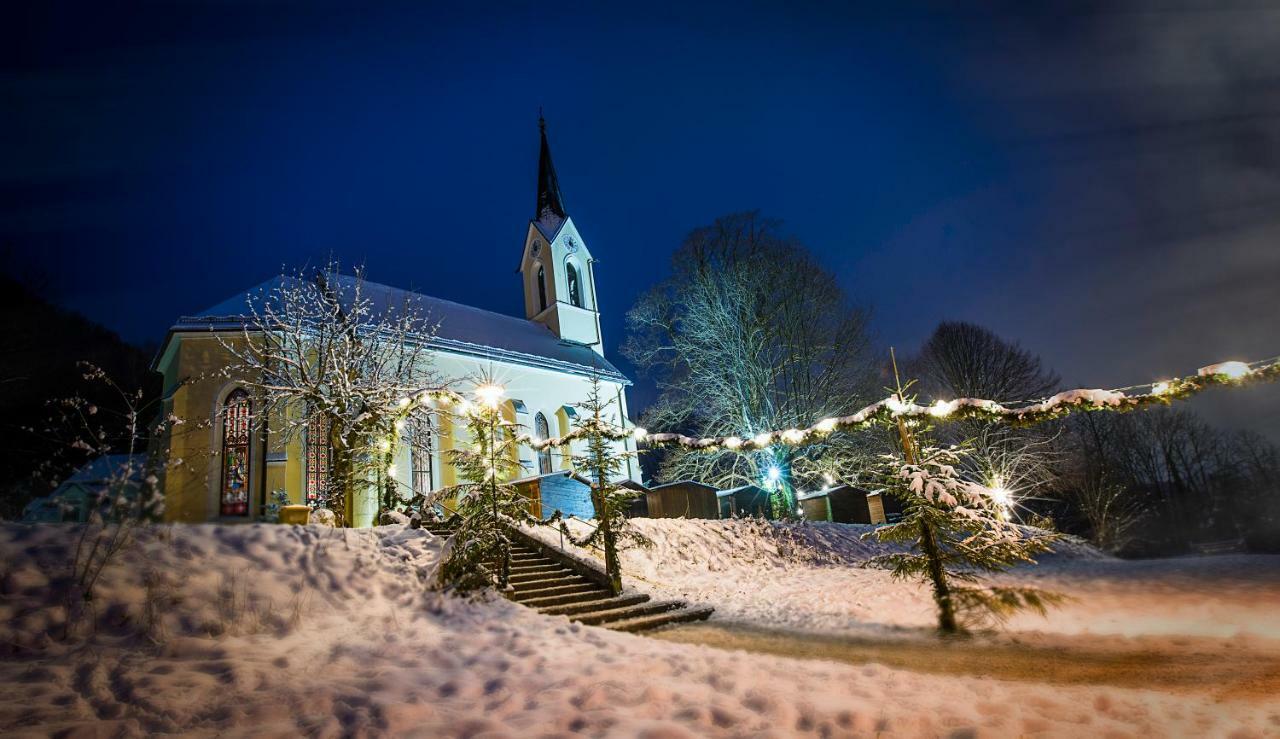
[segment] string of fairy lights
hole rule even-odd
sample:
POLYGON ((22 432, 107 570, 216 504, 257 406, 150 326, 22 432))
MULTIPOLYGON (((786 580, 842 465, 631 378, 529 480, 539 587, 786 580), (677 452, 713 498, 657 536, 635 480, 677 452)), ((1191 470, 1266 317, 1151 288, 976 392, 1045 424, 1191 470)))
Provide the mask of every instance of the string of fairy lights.
MULTIPOLYGON (((850 415, 825 418, 806 428, 793 428, 761 432, 751 436, 720 436, 697 438, 675 433, 651 433, 639 426, 628 429, 588 418, 564 435, 543 439, 527 434, 518 434, 516 441, 537 451, 567 446, 595 434, 615 440, 631 439, 653 448, 678 448, 701 451, 757 452, 776 445, 802 446, 816 443, 836 432, 850 433, 895 423, 902 419, 934 424, 969 419, 1020 426, 1037 424, 1080 411, 1128 411, 1187 399, 1212 387, 1241 387, 1280 379, 1280 356, 1254 362, 1228 361, 1201 367, 1195 374, 1146 384, 1113 389, 1072 389, 1045 398, 1004 404, 989 399, 963 398, 922 406, 895 394, 867 406, 850 415)), ((427 405, 465 415, 475 409, 471 399, 451 389, 425 390, 400 400, 402 410, 427 405)), ((505 390, 497 384, 485 383, 473 390, 477 401, 491 408, 497 407, 505 390)))

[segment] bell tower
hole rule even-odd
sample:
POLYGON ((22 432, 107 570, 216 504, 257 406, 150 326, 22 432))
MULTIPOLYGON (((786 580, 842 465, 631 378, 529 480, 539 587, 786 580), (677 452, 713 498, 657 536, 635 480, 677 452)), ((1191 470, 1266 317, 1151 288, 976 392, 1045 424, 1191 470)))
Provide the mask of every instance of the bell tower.
POLYGON ((540 146, 535 213, 527 230, 520 271, 524 287, 526 314, 528 319, 545 325, 562 340, 589 346, 599 354, 603 354, 597 298, 594 277, 595 262, 567 212, 550 152, 545 120, 539 115, 540 146))

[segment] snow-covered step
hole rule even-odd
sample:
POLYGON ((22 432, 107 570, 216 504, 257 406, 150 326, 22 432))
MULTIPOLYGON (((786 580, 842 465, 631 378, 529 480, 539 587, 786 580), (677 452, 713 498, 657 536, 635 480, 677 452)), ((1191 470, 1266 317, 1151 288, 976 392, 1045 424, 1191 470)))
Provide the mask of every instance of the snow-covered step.
POLYGON ((567 572, 566 568, 557 563, 551 563, 547 564, 521 565, 512 564, 511 569, 512 575, 541 574, 561 572, 567 572))
POLYGON ((535 580, 509 581, 517 592, 532 590, 539 590, 551 587, 567 585, 590 584, 584 577, 574 574, 564 574, 535 580))
POLYGON ((517 572, 513 567, 509 580, 512 584, 516 584, 533 581, 553 578, 563 576, 568 577, 574 574, 563 567, 549 566, 548 567, 529 570, 522 570, 517 572))
POLYGON ((545 597, 599 591, 604 591, 600 586, 584 581, 579 583, 557 585, 529 590, 517 590, 511 594, 511 598, 519 602, 545 597))
POLYGON ((635 632, 647 630, 671 624, 707 619, 713 612, 714 608, 703 606, 687 606, 680 609, 604 624, 606 628, 620 631, 635 632))
POLYGON ((615 609, 626 606, 640 604, 650 600, 650 595, 637 593, 627 595, 590 600, 563 605, 549 606, 538 609, 541 613, 549 615, 570 615, 615 609))
POLYGON ((524 599, 515 599, 519 604, 537 609, 554 606, 573 604, 603 599, 609 596, 608 591, 599 589, 555 595, 532 597, 524 599))
POLYGON ((686 605, 680 601, 652 601, 645 603, 577 614, 570 616, 571 620, 590 625, 597 625, 612 626, 611 622, 620 622, 654 614, 678 610, 686 605))

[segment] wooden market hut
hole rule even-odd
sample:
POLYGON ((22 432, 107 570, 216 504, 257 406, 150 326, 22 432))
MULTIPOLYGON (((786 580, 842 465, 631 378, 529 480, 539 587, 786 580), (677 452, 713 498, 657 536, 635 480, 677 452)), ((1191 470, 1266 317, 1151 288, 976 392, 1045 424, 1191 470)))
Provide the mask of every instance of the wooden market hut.
POLYGON ((848 485, 844 485, 800 496, 799 501, 805 519, 841 523, 882 524, 887 522, 881 493, 868 491, 862 488, 848 485))
POLYGON ((686 480, 652 487, 646 495, 647 499, 648 516, 652 518, 682 518, 715 519, 719 518, 719 503, 715 487, 690 480, 686 480))
POLYGON ((751 516, 769 519, 774 518, 770 496, 769 492, 756 485, 750 484, 717 492, 720 519, 751 516))
POLYGON ((542 519, 549 519, 557 510, 566 516, 572 515, 582 519, 590 519, 595 517, 595 508, 592 501, 592 485, 588 479, 569 470, 563 470, 524 478, 511 482, 529 501, 529 509, 531 514, 542 519))

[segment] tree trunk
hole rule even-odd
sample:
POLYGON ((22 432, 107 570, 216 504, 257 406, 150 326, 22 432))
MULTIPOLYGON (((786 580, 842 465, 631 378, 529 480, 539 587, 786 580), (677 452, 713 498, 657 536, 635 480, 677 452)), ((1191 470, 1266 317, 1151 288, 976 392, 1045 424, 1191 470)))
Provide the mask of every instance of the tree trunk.
MULTIPOLYGON (((955 634, 958 630, 953 601, 941 559, 941 553, 933 530, 927 521, 921 520, 919 544, 928 561, 930 578, 933 586, 935 602, 938 608, 939 630, 945 634, 955 634)), ((917 464, 915 440, 900 417, 897 421, 897 427, 905 460, 912 465, 917 464)))

